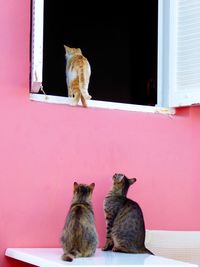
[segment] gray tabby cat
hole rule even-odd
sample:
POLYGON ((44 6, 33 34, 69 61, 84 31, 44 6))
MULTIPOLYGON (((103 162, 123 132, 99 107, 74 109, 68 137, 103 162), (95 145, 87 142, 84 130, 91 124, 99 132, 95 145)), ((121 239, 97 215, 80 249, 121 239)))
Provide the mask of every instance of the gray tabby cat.
POLYGON ((81 184, 74 182, 74 190, 72 202, 66 220, 62 234, 61 238, 61 242, 63 247, 64 253, 62 257, 63 261, 72 261, 76 257, 87 257, 91 256, 95 253, 98 240, 94 219, 94 215, 91 200, 92 195, 95 184, 93 183, 89 185, 81 184))
POLYGON ((132 184, 136 182, 136 178, 128 179, 124 174, 116 173, 113 177, 113 185, 112 189, 108 194, 105 199, 104 204, 104 210, 106 218, 107 226, 107 232, 106 243, 102 250, 106 251, 111 250, 116 252, 139 253, 147 253, 154 254, 148 250, 145 246, 145 227, 143 215, 142 211, 139 205, 134 201, 126 197, 129 188, 132 184))

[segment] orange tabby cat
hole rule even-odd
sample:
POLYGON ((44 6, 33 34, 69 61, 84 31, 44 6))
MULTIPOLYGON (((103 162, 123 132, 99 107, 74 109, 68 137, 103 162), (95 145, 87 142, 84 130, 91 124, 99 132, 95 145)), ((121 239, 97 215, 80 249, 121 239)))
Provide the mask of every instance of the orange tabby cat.
POLYGON ((71 48, 65 45, 64 46, 65 50, 66 64, 66 79, 68 90, 68 96, 74 98, 74 104, 78 104, 80 99, 81 100, 83 107, 87 107, 86 99, 87 100, 92 99, 88 92, 89 78, 90 80, 91 70, 90 65, 87 59, 83 56, 80 48, 71 48))

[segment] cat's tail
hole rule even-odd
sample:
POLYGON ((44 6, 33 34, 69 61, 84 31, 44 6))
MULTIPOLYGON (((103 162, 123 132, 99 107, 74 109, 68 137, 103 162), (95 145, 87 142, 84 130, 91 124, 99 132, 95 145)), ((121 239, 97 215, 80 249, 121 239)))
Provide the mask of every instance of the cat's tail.
POLYGON ((62 260, 72 262, 74 258, 74 255, 73 255, 69 253, 64 253, 62 257, 62 260))
POLYGON ((154 255, 152 252, 145 247, 144 250, 145 251, 142 253, 147 253, 153 255, 154 255))
POLYGON ((69 262, 73 261, 74 258, 82 256, 82 255, 79 251, 75 249, 71 249, 69 252, 67 251, 66 250, 62 257, 63 260, 65 261, 69 261, 69 262))

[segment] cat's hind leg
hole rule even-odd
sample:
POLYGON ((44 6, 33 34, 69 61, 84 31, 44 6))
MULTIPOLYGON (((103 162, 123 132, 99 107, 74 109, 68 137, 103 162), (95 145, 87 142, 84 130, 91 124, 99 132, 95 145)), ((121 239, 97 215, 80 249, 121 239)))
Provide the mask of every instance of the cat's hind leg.
POLYGON ((82 95, 81 96, 81 100, 83 107, 87 107, 87 105, 86 101, 82 95))
POLYGON ((104 251, 112 250, 114 245, 113 241, 111 240, 113 239, 108 239, 107 238, 106 243, 102 249, 104 251))
POLYGON ((145 255, 145 253, 149 254, 154 255, 152 252, 145 248, 137 249, 129 248, 121 246, 114 246, 112 250, 114 252, 119 252, 130 253, 134 253, 139 254, 144 253, 145 255))
POLYGON ((79 101, 81 97, 81 93, 77 91, 74 93, 74 98, 73 103, 74 105, 78 105, 79 101))
POLYGON ((111 236, 113 237, 114 247, 113 245, 112 251, 115 252, 133 253, 139 253, 136 248, 131 247, 131 244, 127 243, 127 241, 126 240, 118 239, 115 235, 111 236))
POLYGON ((112 249, 113 252, 121 252, 132 253, 134 252, 130 252, 130 248, 127 248, 127 245, 123 242, 121 241, 123 240, 118 240, 113 234, 113 239, 114 245, 112 249))

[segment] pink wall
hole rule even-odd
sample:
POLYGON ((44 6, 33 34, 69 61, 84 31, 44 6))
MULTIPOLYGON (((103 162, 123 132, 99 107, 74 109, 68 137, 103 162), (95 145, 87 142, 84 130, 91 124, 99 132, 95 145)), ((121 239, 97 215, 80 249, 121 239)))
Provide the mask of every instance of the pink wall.
POLYGON ((28 89, 29 77, 29 37, 30 29, 29 18, 30 5, 28 0, 0 0, 0 49, 1 53, 0 62, 0 88, 1 92, 0 103, 1 124, 0 139, 0 191, 0 266, 6 267, 11 266, 19 267, 28 266, 5 258, 4 254, 6 247, 59 247, 59 237, 72 195, 72 185, 74 181, 89 183, 94 181, 96 185, 93 197, 97 228, 101 247, 105 239, 105 227, 102 203, 104 198, 111 186, 111 178, 114 173, 119 171, 138 178, 137 183, 130 189, 129 196, 138 201, 143 209, 147 229, 200 230, 200 215, 199 211, 200 193, 200 181, 199 177, 200 169, 199 159, 200 139, 200 111, 199 107, 180 109, 175 116, 170 116, 100 109, 87 109, 57 105, 46 104, 29 101, 28 89))

